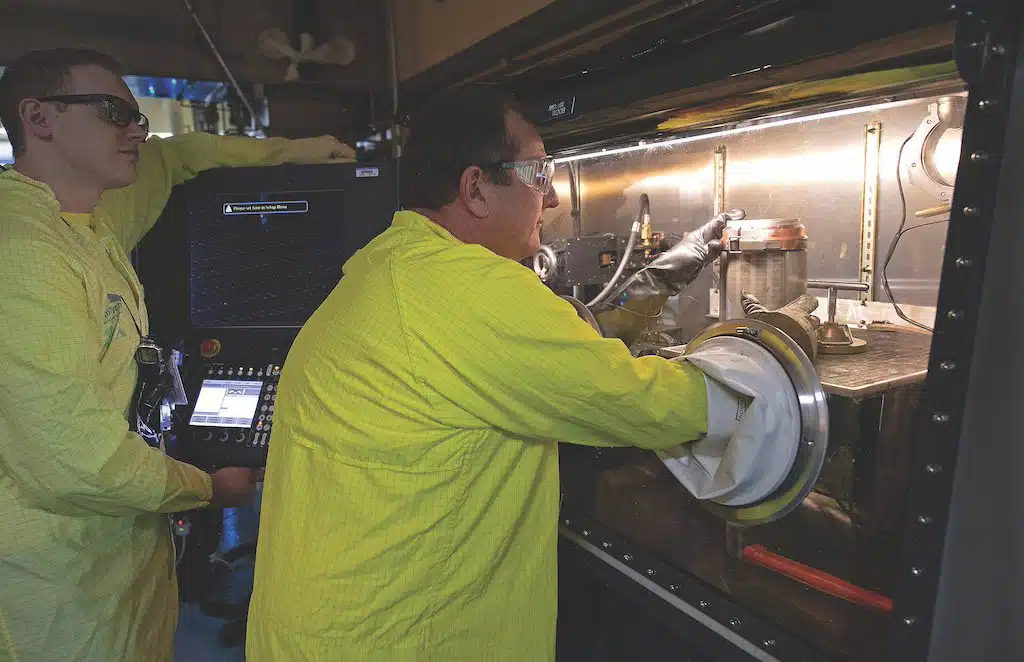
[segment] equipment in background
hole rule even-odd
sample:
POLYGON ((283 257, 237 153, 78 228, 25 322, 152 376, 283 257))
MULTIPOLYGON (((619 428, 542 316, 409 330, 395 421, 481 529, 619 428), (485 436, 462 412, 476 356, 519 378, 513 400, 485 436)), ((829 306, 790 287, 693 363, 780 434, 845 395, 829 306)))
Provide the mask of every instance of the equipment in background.
POLYGON ((720 320, 744 318, 741 301, 743 292, 751 293, 768 309, 780 308, 807 292, 807 230, 798 219, 753 219, 740 221, 730 221, 726 226, 722 240, 723 251, 721 259, 720 320))
POLYGON ((547 285, 556 291, 570 290, 575 286, 604 286, 611 280, 618 266, 625 262, 624 274, 633 274, 645 265, 643 246, 636 246, 627 253, 626 248, 630 237, 606 234, 599 235, 559 239, 541 247, 534 256, 534 270, 547 285))
POLYGON ((340 280, 345 261, 389 225, 398 203, 394 163, 353 163, 325 165, 219 169, 203 173, 175 190, 160 221, 139 246, 134 259, 150 305, 152 334, 166 347, 179 348, 184 357, 180 370, 188 403, 174 409, 170 453, 205 470, 226 466, 264 466, 269 448, 279 372, 297 332, 340 280))
POLYGON ((343 67, 352 63, 356 57, 357 51, 355 44, 344 35, 336 34, 324 43, 316 44, 313 35, 304 32, 299 35, 299 49, 294 48, 286 32, 280 28, 271 28, 260 33, 257 38, 258 52, 265 58, 286 60, 289 64, 283 79, 286 83, 300 80, 300 63, 315 63, 343 67))
POLYGON ((631 274, 644 267, 650 260, 656 244, 660 246, 665 237, 660 233, 655 235, 650 220, 650 200, 646 193, 640 195, 638 214, 627 237, 608 234, 585 237, 580 236, 581 231, 576 176, 570 168, 574 227, 574 237, 556 240, 552 245, 542 245, 533 257, 533 267, 538 276, 555 291, 571 289, 574 297, 580 298, 586 286, 602 286, 601 291, 585 305, 591 307, 603 302, 618 283, 622 281, 627 272, 631 274), (643 240, 638 249, 637 240, 642 236, 643 240))
POLYGON ((827 290, 828 308, 828 319, 817 329, 817 340, 818 350, 824 354, 853 354, 863 352, 866 348, 867 344, 866 340, 853 337, 847 324, 835 322, 838 290, 865 292, 869 291, 869 285, 862 283, 849 283, 818 281, 809 281, 806 286, 811 289, 823 289, 827 290))
MULTIPOLYGON (((589 309, 590 323, 606 337, 617 337, 631 347, 635 355, 647 352, 648 345, 663 346, 674 344, 671 337, 651 330, 651 323, 660 315, 665 302, 693 280, 717 256, 722 228, 727 222, 741 220, 746 214, 739 208, 722 213, 682 237, 667 238, 664 233, 655 233, 651 222, 650 201, 647 194, 641 194, 637 216, 627 237, 608 234, 594 236, 565 238, 540 247, 532 258, 533 269, 541 280, 557 293, 589 309), (591 297, 584 297, 586 288, 595 289, 601 290, 591 297)), ((578 233, 578 203, 573 200, 574 234, 578 233)), ((576 180, 570 168, 570 184, 576 180)))

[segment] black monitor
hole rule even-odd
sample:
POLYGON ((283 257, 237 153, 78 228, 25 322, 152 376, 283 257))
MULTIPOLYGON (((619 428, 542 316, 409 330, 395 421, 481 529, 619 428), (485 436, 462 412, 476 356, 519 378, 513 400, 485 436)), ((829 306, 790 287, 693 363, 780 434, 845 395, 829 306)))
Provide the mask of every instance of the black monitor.
POLYGON ((397 206, 397 181, 393 162, 326 165, 225 168, 207 171, 175 190, 162 219, 140 245, 135 260, 146 291, 154 333, 170 343, 196 344, 212 337, 222 343, 228 359, 280 361, 281 355, 263 355, 259 344, 290 345, 290 340, 341 279, 343 263, 389 225, 397 206))

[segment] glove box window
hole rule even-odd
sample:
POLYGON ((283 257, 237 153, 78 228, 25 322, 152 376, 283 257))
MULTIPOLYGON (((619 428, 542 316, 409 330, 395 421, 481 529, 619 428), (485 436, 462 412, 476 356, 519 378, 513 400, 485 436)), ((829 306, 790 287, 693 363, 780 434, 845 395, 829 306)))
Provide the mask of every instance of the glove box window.
MULTIPOLYGON (((945 94, 905 100, 865 101, 861 106, 741 132, 715 131, 709 137, 685 136, 668 146, 626 150, 577 160, 581 235, 627 237, 641 194, 649 195, 652 228, 666 237, 681 237, 724 209, 744 209, 747 219, 797 219, 806 229, 807 279, 861 285, 866 250, 864 218, 866 160, 877 159, 877 226, 871 228, 871 254, 878 266, 867 280, 870 292, 840 290, 831 307, 825 291, 810 290, 820 303, 815 313, 824 322, 830 313, 867 347, 859 354, 818 353, 813 362, 828 398, 829 426, 828 452, 816 486, 796 510, 776 522, 743 528, 725 522, 691 496, 655 454, 635 449, 593 449, 564 444, 561 450, 564 532, 592 541, 596 550, 630 548, 659 566, 636 570, 658 580, 666 572, 680 572, 715 591, 762 622, 837 659, 853 661, 884 659, 903 532, 915 417, 923 402, 931 335, 902 320, 900 312, 924 327, 933 325, 942 261, 950 187, 914 173, 914 181, 896 179, 912 158, 905 145, 937 107, 962 109, 962 87, 954 80, 945 94), (885 272, 899 312, 880 287, 882 262, 905 213, 917 229, 902 236, 885 272), (881 131, 875 158, 870 151, 869 126, 881 131)), ((684 344, 718 319, 710 315, 712 295, 723 285, 713 265, 649 319, 637 345, 647 354, 684 344)), ((574 240, 569 208, 548 211, 543 231, 546 245, 574 240)), ((556 172, 555 188, 568 193, 568 169, 563 162, 556 172)), ((586 296, 601 289, 601 283, 586 283, 586 296)), ((959 139, 958 131, 943 140, 959 139)))

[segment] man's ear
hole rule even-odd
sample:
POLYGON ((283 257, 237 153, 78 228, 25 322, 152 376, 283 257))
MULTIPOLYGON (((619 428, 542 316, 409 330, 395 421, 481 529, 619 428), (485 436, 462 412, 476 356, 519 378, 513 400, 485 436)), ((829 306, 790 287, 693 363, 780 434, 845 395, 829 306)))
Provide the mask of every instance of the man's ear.
POLYGON ((470 213, 479 218, 486 218, 489 214, 489 208, 485 188, 486 177, 481 169, 477 166, 471 166, 463 171, 460 181, 460 189, 459 194, 463 203, 470 213))
POLYGON ((26 137, 30 135, 42 140, 50 140, 53 135, 53 121, 55 113, 53 106, 49 106, 33 99, 24 99, 18 106, 19 115, 26 137))

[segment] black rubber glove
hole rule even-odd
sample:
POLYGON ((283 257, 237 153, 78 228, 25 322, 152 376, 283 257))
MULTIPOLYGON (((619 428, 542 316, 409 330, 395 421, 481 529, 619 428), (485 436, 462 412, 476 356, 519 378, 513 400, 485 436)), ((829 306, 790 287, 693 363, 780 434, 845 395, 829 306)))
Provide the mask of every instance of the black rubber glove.
POLYGON ((677 294, 720 255, 722 234, 728 220, 741 220, 745 215, 741 209, 719 215, 696 230, 689 233, 671 248, 615 288, 605 300, 591 307, 605 337, 618 337, 629 346, 648 330, 652 320, 657 317, 668 298, 677 294))
POLYGON ((741 305, 747 318, 757 319, 772 325, 784 332, 795 341, 812 361, 816 358, 817 346, 817 330, 821 323, 818 317, 810 314, 818 307, 818 301, 814 296, 803 294, 777 310, 768 310, 753 294, 741 292, 741 305))

